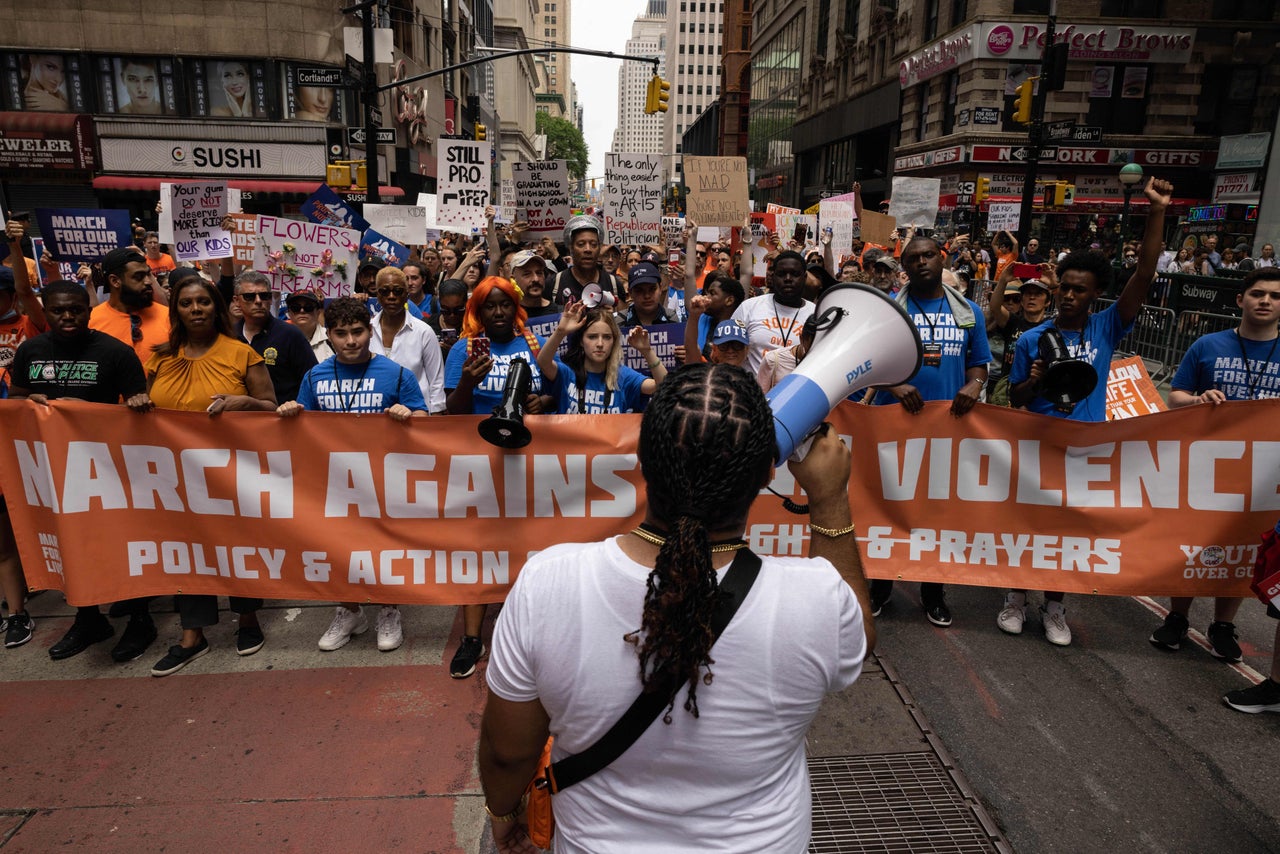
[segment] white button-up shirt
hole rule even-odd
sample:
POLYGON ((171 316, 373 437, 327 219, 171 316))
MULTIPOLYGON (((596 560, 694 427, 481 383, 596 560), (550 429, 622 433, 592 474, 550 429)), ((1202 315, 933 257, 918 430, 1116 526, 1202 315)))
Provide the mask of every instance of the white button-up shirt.
POLYGON ((443 413, 446 409, 442 352, 437 336, 428 324, 413 317, 406 311, 403 325, 396 334, 390 347, 385 347, 382 340, 381 311, 372 318, 372 351, 386 356, 413 373, 418 382, 428 409, 432 413, 443 413))

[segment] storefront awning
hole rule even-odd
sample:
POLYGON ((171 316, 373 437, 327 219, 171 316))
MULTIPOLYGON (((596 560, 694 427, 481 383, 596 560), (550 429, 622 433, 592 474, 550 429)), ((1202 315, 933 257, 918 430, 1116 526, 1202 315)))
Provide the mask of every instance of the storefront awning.
MULTIPOLYGON (((93 179, 94 190, 125 192, 159 192, 161 183, 168 183, 197 180, 220 180, 216 179, 206 179, 196 176, 173 177, 127 176, 100 176, 93 179)), ((226 178, 228 187, 254 193, 307 197, 315 191, 321 181, 299 181, 226 178)), ((399 198, 405 195, 402 189, 392 186, 383 186, 378 190, 381 198, 399 198)))

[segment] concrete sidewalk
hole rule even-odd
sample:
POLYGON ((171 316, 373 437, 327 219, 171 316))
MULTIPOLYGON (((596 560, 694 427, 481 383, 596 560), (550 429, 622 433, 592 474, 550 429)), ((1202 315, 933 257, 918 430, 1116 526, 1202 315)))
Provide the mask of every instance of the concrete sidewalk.
MULTIPOLYGON (((161 637, 144 658, 121 666, 109 661, 109 640, 68 661, 52 662, 46 652, 69 626, 73 612, 55 592, 31 601, 37 636, 25 647, 0 651, 5 720, 1 769, 9 783, 0 796, 0 851, 44 852, 63 847, 98 852, 308 852, 349 851, 472 852, 491 849, 474 760, 485 690, 482 678, 452 680, 446 667, 461 633, 456 608, 404 607, 405 645, 392 653, 378 653, 371 630, 334 653, 320 653, 314 645, 331 618, 333 605, 306 602, 274 603, 261 613, 268 644, 254 657, 235 656, 232 614, 208 632, 213 651, 174 676, 156 680, 148 671, 179 634, 169 598, 152 603, 161 637)), ((812 851, 987 851, 1008 849, 907 692, 884 661, 871 660, 855 686, 827 700, 808 737, 816 805, 812 851)))

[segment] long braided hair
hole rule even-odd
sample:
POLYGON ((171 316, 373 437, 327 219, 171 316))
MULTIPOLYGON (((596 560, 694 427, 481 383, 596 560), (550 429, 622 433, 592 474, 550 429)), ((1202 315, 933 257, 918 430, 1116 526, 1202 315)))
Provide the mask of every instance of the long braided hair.
POLYGON ((642 418, 639 454, 651 516, 668 529, 648 581, 640 630, 626 634, 626 640, 638 647, 640 677, 646 692, 665 692, 669 704, 663 720, 668 724, 677 693, 685 683, 690 688, 683 708, 698 717, 697 682, 711 683, 712 618, 719 598, 717 575, 712 563, 708 532, 742 525, 759 490, 766 486, 774 458, 774 434, 769 406, 754 378, 737 366, 700 364, 681 368, 661 384, 642 418))

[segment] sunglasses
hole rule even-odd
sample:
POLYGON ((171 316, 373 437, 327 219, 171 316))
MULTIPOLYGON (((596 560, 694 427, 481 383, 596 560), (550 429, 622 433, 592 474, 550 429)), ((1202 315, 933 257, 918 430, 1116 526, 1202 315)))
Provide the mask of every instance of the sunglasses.
POLYGON ((143 336, 141 326, 142 320, 139 315, 130 314, 131 334, 132 341, 136 343, 141 341, 143 336))
POLYGON ((292 313, 309 313, 318 310, 319 306, 309 302, 307 303, 295 303, 287 303, 287 310, 292 313))
POLYGON ((268 292, 245 292, 238 295, 242 301, 250 303, 260 301, 269 301, 271 297, 269 290, 268 292))
POLYGON ((394 296, 406 296, 407 290, 403 288, 395 288, 385 287, 383 288, 379 288, 376 293, 381 297, 394 296))
POLYGON ((438 312, 442 315, 448 315, 453 316, 465 314, 466 309, 465 306, 454 308, 448 308, 441 306, 438 312))

